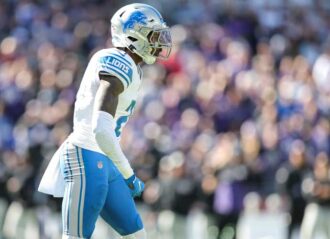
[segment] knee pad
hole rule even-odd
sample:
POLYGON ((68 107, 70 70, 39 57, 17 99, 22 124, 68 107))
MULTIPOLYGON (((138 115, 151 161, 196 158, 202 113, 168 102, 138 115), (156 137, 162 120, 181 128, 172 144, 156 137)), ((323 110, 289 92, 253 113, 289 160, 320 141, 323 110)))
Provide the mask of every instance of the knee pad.
POLYGON ((144 228, 132 234, 121 237, 124 239, 147 239, 146 232, 144 229, 144 228))
POLYGON ((62 237, 62 239, 85 239, 81 237, 78 237, 66 235, 63 234, 62 237))

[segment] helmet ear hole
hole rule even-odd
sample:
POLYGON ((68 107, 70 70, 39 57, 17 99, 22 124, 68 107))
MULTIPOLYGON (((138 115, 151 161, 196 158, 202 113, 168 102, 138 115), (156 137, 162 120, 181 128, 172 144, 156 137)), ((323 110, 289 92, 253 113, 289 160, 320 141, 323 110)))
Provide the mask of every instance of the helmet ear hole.
POLYGON ((128 40, 129 39, 133 42, 137 41, 137 39, 131 36, 128 36, 128 40))

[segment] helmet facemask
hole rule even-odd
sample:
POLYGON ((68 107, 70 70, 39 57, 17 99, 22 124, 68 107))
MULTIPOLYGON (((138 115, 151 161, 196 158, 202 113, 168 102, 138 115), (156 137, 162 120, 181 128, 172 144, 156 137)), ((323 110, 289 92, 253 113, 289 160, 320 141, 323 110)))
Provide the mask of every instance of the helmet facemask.
POLYGON ((134 37, 129 37, 132 47, 132 51, 138 55, 143 59, 145 63, 149 64, 153 64, 157 59, 166 60, 169 56, 171 51, 172 45, 170 31, 168 27, 166 26, 159 28, 151 28, 143 26, 136 26, 134 30, 136 35, 139 39, 139 40, 132 38, 134 37))
POLYGON ((150 53, 150 54, 160 59, 164 59, 164 60, 168 58, 170 54, 172 45, 170 32, 168 27, 165 28, 151 31, 150 32, 147 37, 151 48, 153 49, 150 53))

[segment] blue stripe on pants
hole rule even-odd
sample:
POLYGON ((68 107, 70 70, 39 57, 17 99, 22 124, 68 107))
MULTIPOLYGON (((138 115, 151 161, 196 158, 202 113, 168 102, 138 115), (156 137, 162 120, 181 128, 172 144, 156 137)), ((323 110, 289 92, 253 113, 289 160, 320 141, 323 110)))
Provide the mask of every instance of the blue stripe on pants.
POLYGON ((64 152, 61 158, 61 170, 65 180, 66 186, 65 192, 62 204, 62 215, 67 215, 62 217, 63 219, 63 233, 67 235, 78 236, 82 236, 82 226, 83 216, 82 209, 85 188, 84 184, 85 180, 85 176, 84 167, 82 160, 80 160, 81 156, 81 149, 75 148, 72 144, 68 143, 63 150, 64 152))
POLYGON ((82 235, 81 236, 80 225, 80 221, 82 221, 82 219, 80 219, 80 211, 81 205, 82 193, 83 185, 83 181, 82 176, 83 178, 82 171, 80 160, 79 151, 78 147, 76 147, 76 152, 78 160, 78 163, 80 171, 80 177, 81 183, 79 195, 79 200, 77 216, 78 218, 78 223, 77 227, 78 226, 77 230, 78 232, 78 236, 81 237, 82 235))

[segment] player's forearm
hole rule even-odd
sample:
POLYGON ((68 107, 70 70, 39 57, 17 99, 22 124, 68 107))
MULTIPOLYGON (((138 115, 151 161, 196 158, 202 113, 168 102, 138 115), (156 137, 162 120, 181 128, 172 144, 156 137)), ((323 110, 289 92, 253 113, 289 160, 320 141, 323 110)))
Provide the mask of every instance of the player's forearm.
POLYGON ((103 111, 99 111, 94 115, 92 124, 93 128, 93 132, 95 136, 96 141, 99 147, 113 162, 118 169, 122 174, 125 179, 126 179, 133 175, 133 171, 130 165, 128 160, 124 154, 121 148, 118 140, 116 137, 114 130, 114 120, 111 114, 103 111))

